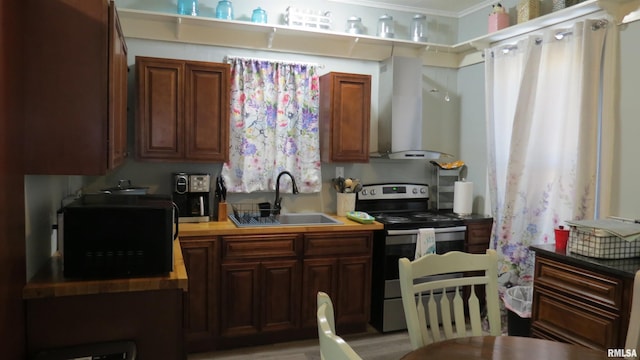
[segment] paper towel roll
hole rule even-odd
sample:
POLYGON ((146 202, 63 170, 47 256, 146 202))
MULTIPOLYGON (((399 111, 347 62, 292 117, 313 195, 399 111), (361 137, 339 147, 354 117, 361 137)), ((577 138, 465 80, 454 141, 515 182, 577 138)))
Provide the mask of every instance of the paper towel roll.
POLYGON ((455 214, 462 215, 468 215, 472 213, 473 193, 473 182, 456 181, 454 185, 454 201, 453 210, 455 214))

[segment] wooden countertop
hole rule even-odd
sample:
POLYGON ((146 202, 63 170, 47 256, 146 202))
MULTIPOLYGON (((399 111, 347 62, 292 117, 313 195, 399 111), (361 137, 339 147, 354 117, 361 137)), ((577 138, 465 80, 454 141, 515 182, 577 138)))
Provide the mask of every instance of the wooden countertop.
POLYGON ((94 294, 174 289, 188 290, 188 278, 179 241, 175 239, 173 248, 174 260, 174 270, 166 276, 89 280, 65 279, 63 275, 61 256, 53 256, 48 264, 41 269, 26 285, 23 290, 23 299, 32 299, 94 294))
POLYGON ((604 271, 605 272, 633 279, 635 275, 636 271, 640 270, 640 258, 617 259, 601 259, 584 256, 565 251, 559 251, 555 249, 555 244, 546 244, 542 245, 533 245, 529 248, 537 253, 543 254, 555 260, 578 266, 598 272, 604 271))
POLYGON ((274 226, 238 227, 232 222, 228 220, 219 222, 191 223, 179 223, 179 234, 181 237, 190 236, 206 236, 229 235, 269 234, 292 233, 325 232, 360 231, 383 230, 383 224, 375 221, 370 224, 362 224, 351 220, 346 217, 331 215, 334 218, 342 222, 342 224, 330 225, 300 225, 274 226))

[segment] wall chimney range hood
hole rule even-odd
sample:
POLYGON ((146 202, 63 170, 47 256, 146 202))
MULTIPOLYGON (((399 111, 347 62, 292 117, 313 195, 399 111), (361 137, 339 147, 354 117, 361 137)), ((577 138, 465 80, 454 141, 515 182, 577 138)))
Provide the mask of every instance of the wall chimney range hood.
POLYGON ((453 156, 441 152, 424 149, 422 140, 423 132, 422 109, 422 61, 418 58, 393 56, 381 62, 380 69, 379 99, 378 140, 378 153, 370 156, 394 159, 438 159, 443 156, 453 156))

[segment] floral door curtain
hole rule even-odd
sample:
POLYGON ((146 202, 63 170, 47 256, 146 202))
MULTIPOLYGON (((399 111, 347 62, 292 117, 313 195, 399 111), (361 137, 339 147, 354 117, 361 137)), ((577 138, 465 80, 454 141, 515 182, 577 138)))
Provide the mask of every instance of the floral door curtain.
POLYGON ((488 169, 490 194, 495 226, 492 238, 492 247, 498 250, 501 292, 512 285, 532 285, 534 255, 528 245, 554 243, 554 229, 570 220, 597 217, 599 203, 608 204, 607 199, 599 199, 597 189, 608 189, 611 175, 604 166, 611 163, 612 133, 614 118, 610 97, 606 92, 613 87, 603 87, 603 82, 612 77, 612 54, 615 50, 615 41, 611 41, 606 23, 600 20, 585 20, 563 30, 565 36, 558 36, 559 30, 547 29, 543 34, 526 38, 515 44, 487 49, 485 67, 487 103, 488 169))
MULTIPOLYGON (((256 59, 230 58, 231 69, 230 160, 223 165, 222 173, 229 191, 246 193, 275 190, 276 176, 282 171, 288 170, 294 177, 300 192, 318 192, 321 188, 321 168, 319 146, 319 79, 315 65, 278 62, 256 59)), ((283 190, 288 188, 283 181, 283 190)))

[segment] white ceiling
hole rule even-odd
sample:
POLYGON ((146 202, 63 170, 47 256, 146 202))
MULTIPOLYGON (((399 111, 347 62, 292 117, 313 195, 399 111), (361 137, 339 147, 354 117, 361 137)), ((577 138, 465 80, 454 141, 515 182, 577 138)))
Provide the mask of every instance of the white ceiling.
POLYGON ((329 0, 336 2, 395 10, 453 17, 459 17, 497 3, 497 0, 329 0))

